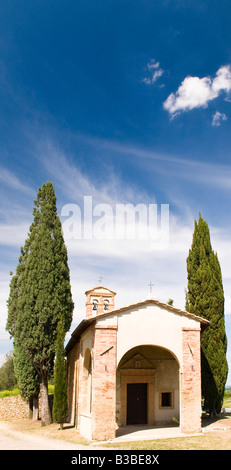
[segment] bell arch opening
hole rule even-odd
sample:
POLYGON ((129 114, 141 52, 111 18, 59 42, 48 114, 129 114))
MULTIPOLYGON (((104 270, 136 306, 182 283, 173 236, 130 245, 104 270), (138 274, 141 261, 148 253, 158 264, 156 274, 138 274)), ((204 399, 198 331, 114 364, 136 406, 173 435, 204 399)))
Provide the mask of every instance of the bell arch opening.
POLYGON ((176 425, 179 421, 180 408, 179 401, 179 364, 175 356, 168 350, 159 346, 151 345, 139 345, 127 351, 121 359, 117 367, 116 384, 116 417, 118 426, 125 426, 131 424, 166 425, 176 425))

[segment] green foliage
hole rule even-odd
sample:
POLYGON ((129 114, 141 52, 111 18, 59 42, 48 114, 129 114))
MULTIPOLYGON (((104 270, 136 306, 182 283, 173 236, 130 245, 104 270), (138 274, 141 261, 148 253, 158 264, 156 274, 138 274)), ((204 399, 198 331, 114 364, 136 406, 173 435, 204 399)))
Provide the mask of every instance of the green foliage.
MULTIPOLYGON (((27 239, 24 248, 21 248, 21 253, 15 276, 12 276, 10 287, 10 294, 7 302, 8 306, 8 315, 6 328, 14 339, 14 352, 13 356, 14 362, 14 368, 16 376, 17 376, 18 384, 22 397, 28 400, 39 393, 39 376, 32 363, 31 359, 25 350, 18 335, 16 333, 15 327, 16 321, 20 314, 19 308, 20 302, 21 286, 21 282, 25 267, 26 260, 28 255, 28 251, 29 244, 27 239)), ((10 275, 13 275, 12 271, 10 275)))
POLYGON ((55 361, 54 382, 54 389, 53 412, 53 419, 62 425, 66 421, 67 417, 68 410, 67 397, 67 385, 66 368, 65 355, 64 342, 65 336, 64 323, 61 318, 59 325, 56 346, 56 357, 55 361))
POLYGON ((22 397, 29 401, 30 398, 39 395, 39 376, 32 363, 30 357, 26 354, 24 350, 17 342, 15 339, 14 346, 14 366, 17 378, 18 378, 18 384, 20 391, 22 397))
POLYGON ((66 247, 65 247, 60 219, 57 215, 55 191, 51 182, 47 182, 38 191, 33 213, 34 219, 24 246, 21 250, 21 254, 15 276, 11 279, 10 294, 8 301, 8 310, 7 329, 14 338, 14 346, 15 362, 20 386, 26 388, 25 394, 29 397, 37 388, 38 377, 43 390, 42 397, 42 403, 46 402, 48 411, 47 382, 48 374, 52 367, 54 359, 58 325, 60 318, 63 318, 65 332, 71 327, 73 307, 66 247))
POLYGON ((231 408, 231 391, 230 389, 226 389, 224 394, 224 398, 223 407, 226 408, 231 408))
POLYGON ((0 390, 4 390, 7 389, 12 390, 17 384, 17 380, 14 369, 13 356, 12 352, 6 355, 6 360, 0 369, 0 390))
POLYGON ((0 399, 3 398, 10 396, 17 396, 21 393, 20 392, 18 388, 15 388, 11 390, 5 390, 5 389, 1 391, 0 392, 0 399))
POLYGON ((192 244, 187 260, 188 284, 188 289, 186 295, 186 310, 210 321, 209 327, 203 332, 201 341, 202 357, 202 392, 205 399, 205 405, 211 412, 220 412, 222 405, 226 380, 227 379, 228 367, 226 358, 227 340, 225 331, 224 312, 224 296, 221 270, 217 255, 212 249, 208 224, 199 214, 198 224, 195 220, 195 226, 192 244))

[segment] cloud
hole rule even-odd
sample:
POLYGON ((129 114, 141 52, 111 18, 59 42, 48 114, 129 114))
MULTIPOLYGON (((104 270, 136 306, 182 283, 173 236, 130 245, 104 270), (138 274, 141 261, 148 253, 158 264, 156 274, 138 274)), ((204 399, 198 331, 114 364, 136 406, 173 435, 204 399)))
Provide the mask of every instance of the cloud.
MULTIPOLYGON (((210 187, 214 189, 225 190, 231 191, 231 166, 223 164, 207 162, 193 159, 182 158, 173 154, 158 152, 129 144, 123 144, 110 140, 96 138, 92 140, 91 145, 97 149, 108 153, 112 152, 117 156, 122 155, 124 160, 128 159, 130 165, 134 165, 138 171, 143 170, 164 176, 164 183, 168 181, 169 175, 177 180, 179 179, 187 181, 191 181, 195 184, 202 184, 210 187)), ((134 196, 134 190, 130 192, 131 197, 123 200, 133 202, 138 201, 134 196)), ((143 195, 143 199, 139 198, 139 201, 143 202, 148 201, 148 198, 143 195)), ((121 189, 117 192, 121 191, 121 195, 125 193, 121 181, 121 189)), ((85 139, 89 142, 89 137, 85 139)), ((126 188, 127 193, 130 188, 126 188)), ((122 199, 119 197, 117 202, 122 199)), ((159 183, 163 181, 159 179, 159 183)))
POLYGON ((208 106, 208 102, 215 99, 224 91, 228 96, 231 90, 231 65, 227 65, 222 67, 216 72, 216 76, 213 80, 209 77, 203 77, 203 78, 188 76, 183 80, 176 93, 171 93, 163 104, 164 109, 167 110, 174 118, 180 111, 188 111, 195 108, 206 107, 208 106))
MULTIPOLYGON (((174 215, 173 210, 170 206, 170 242, 167 250, 152 250, 149 241, 123 239, 125 240, 67 240, 68 255, 73 296, 75 308, 71 332, 83 317, 85 310, 85 291, 97 284, 99 275, 103 274, 103 284, 117 291, 116 306, 122 306, 146 298, 149 292, 148 282, 154 283, 154 296, 165 302, 170 298, 174 298, 174 306, 184 309, 185 297, 184 289, 187 285, 186 258, 191 245, 193 229, 193 212, 187 215, 183 210, 183 216, 174 215)), ((64 203, 71 202, 79 204, 84 195, 92 195, 94 204, 104 203, 111 204, 114 209, 114 203, 141 202, 146 204, 155 202, 132 183, 125 184, 120 175, 108 174, 108 178, 95 181, 89 172, 85 172, 66 153, 63 149, 51 141, 41 143, 37 155, 46 171, 46 177, 51 176, 55 187, 59 204, 62 197, 64 203)), ((175 157, 103 139, 91 139, 87 135, 85 143, 103 154, 112 152, 116 156, 122 155, 139 168, 144 167, 150 171, 161 173, 166 168, 165 180, 167 172, 173 179, 171 169, 175 178, 189 178, 195 182, 200 174, 200 183, 206 183, 216 188, 225 186, 230 190, 231 167, 222 165, 195 161, 188 161, 175 157)), ((9 294, 9 271, 16 266, 21 244, 25 239, 28 227, 26 221, 33 221, 25 209, 25 201, 19 198, 17 211, 13 207, 7 207, 10 211, 7 217, 7 222, 0 224, 0 239, 8 266, 0 265, 0 288, 1 292, 0 307, 1 311, 0 328, 1 354, 12 350, 12 343, 5 329, 7 314, 6 300, 9 294), (18 211, 17 224, 14 217, 18 211), (18 243, 18 253, 15 251, 18 243)), ((226 298, 226 315, 231 317, 231 300, 227 295, 230 291, 230 249, 229 230, 224 238, 222 230, 215 233, 211 230, 214 240, 213 246, 218 252, 219 259, 222 265, 226 298)), ((16 181, 11 173, 12 179, 7 180, 17 187, 21 180, 16 181)), ((27 194, 28 205, 32 203, 30 194, 27 194)))
MULTIPOLYGON (((77 166, 71 156, 66 154, 63 149, 50 140, 47 140, 40 143, 40 146, 37 151, 37 155, 43 165, 52 181, 55 181, 55 185, 61 190, 65 198, 68 198, 68 203, 80 203, 84 196, 92 196, 95 203, 107 203, 113 205, 120 202, 133 202, 138 201, 144 202, 149 198, 145 190, 140 190, 136 184, 125 185, 118 174, 115 173, 113 168, 106 164, 105 167, 102 166, 100 174, 96 171, 93 177, 91 171, 87 172, 82 169, 79 164, 77 166), (46 155, 45 159, 42 155, 46 155)), ((110 142, 99 139, 93 139, 90 143, 90 138, 86 137, 85 145, 92 145, 99 153, 99 145, 103 149, 107 149, 111 148, 113 151, 117 151, 117 147, 110 144, 110 142)))
POLYGON ((221 125, 221 121, 227 120, 227 116, 223 113, 221 113, 217 111, 215 112, 217 113, 214 113, 212 121, 212 125, 217 127, 221 125))
POLYGON ((12 173, 12 172, 5 168, 1 167, 0 170, 0 179, 2 186, 3 184, 9 187, 13 190, 22 191, 20 192, 34 196, 34 192, 32 188, 31 188, 26 184, 19 180, 19 178, 12 173))
POLYGON ((230 92, 231 88, 231 69, 230 65, 227 65, 222 67, 217 71, 216 76, 216 77, 213 81, 213 85, 212 83, 213 89, 218 94, 222 91, 230 92))
POLYGON ((24 221, 20 223, 15 223, 10 225, 6 224, 0 224, 0 245, 14 247, 23 246, 28 233, 31 222, 28 217, 28 222, 24 221))
POLYGON ((147 65, 147 69, 149 73, 150 76, 143 79, 143 82, 148 85, 152 85, 153 84, 163 75, 164 71, 164 70, 160 68, 160 66, 159 62, 156 62, 155 59, 152 59, 147 65))

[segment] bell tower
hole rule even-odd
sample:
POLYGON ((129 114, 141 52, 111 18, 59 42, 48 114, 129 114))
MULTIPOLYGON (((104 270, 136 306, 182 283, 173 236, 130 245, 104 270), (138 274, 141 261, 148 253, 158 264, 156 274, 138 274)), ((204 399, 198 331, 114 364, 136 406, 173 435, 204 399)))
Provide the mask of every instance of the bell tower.
POLYGON ((101 285, 85 292, 86 296, 86 318, 90 318, 114 310, 114 298, 116 293, 107 288, 106 288, 101 285))

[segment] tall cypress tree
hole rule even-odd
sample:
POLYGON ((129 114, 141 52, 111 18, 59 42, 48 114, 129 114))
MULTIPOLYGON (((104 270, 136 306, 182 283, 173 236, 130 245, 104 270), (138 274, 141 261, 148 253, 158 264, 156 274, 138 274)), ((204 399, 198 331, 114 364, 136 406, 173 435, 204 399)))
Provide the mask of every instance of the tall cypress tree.
POLYGON ((23 348, 14 340, 14 367, 17 378, 18 384, 20 391, 21 396, 28 401, 29 405, 29 417, 35 420, 39 419, 38 418, 38 407, 39 385, 39 376, 31 361, 30 357, 26 354, 23 348))
POLYGON ((220 412, 222 405, 226 380, 228 371, 228 366, 226 358, 227 340, 225 331, 224 308, 224 296, 221 269, 217 255, 212 249, 208 224, 199 214, 198 224, 195 220, 195 225, 192 244, 187 260, 188 284, 188 289, 186 295, 186 310, 202 317, 210 321, 210 325, 203 333, 201 339, 202 375, 202 393, 205 399, 205 405, 211 414, 220 412))
POLYGON ((10 294, 7 302, 8 306, 8 315, 6 328, 14 338, 14 347, 13 356, 14 368, 21 396, 29 401, 29 408, 30 412, 28 416, 32 417, 33 412, 33 419, 38 419, 38 406, 39 384, 39 377, 28 355, 24 350, 20 342, 15 334, 15 324, 19 308, 18 303, 20 288, 21 277, 25 264, 26 256, 28 253, 27 247, 28 243, 26 242, 24 248, 21 248, 21 253, 15 275, 12 277, 10 285, 10 294))
POLYGON ((71 295, 69 271, 67 257, 67 251, 64 243, 60 219, 57 215, 55 191, 51 182, 47 182, 38 191, 35 207, 33 212, 34 220, 30 228, 19 270, 20 274, 18 283, 17 302, 17 315, 12 314, 12 308, 9 312, 8 322, 15 339, 29 358, 39 377, 40 383, 41 405, 41 417, 42 425, 50 424, 51 420, 48 399, 48 372, 53 364, 59 319, 63 318, 65 331, 69 330, 72 320, 73 304, 71 295))

